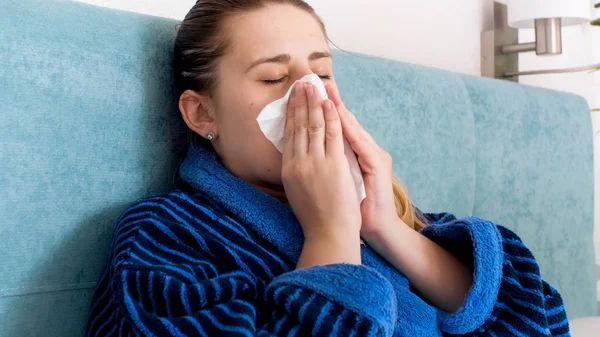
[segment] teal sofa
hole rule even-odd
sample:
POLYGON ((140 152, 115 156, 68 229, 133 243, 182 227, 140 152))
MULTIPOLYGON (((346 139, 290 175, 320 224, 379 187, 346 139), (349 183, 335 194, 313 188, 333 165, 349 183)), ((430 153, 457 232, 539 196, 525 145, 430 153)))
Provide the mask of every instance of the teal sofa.
MULTIPOLYGON (((139 197, 171 190, 173 174, 185 147, 185 128, 180 119, 172 83, 171 56, 177 21, 59 0, 3 0, 0 6, 0 262, 0 336, 83 336, 91 297, 108 252, 113 226, 119 214, 139 197)), ((473 215, 487 218, 515 230, 532 250, 541 265, 542 275, 562 293, 570 319, 597 314, 593 244, 593 157, 591 117, 585 100, 577 96, 382 59, 359 57, 335 51, 335 72, 345 101, 376 139, 393 156, 395 173, 404 181, 416 205, 424 211, 449 211, 461 216, 473 215)))

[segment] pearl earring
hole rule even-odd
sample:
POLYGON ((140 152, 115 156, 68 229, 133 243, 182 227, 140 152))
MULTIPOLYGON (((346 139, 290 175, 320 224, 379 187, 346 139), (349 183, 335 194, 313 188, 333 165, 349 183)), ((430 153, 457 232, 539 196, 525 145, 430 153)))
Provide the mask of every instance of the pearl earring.
POLYGON ((217 137, 215 135, 212 131, 208 133, 206 137, 207 140, 212 141, 217 137))

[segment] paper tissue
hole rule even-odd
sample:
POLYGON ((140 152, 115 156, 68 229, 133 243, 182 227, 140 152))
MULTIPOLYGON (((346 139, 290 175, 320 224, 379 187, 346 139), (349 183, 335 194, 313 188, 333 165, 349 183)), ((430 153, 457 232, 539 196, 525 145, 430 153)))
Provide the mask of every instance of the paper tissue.
MULTIPOLYGON (((259 125, 261 130, 268 140, 272 142, 279 151, 283 153, 283 142, 285 125, 286 121, 287 105, 291 92, 297 82, 301 81, 313 84, 317 89, 323 99, 328 98, 324 84, 317 74, 309 74, 294 83, 289 89, 285 96, 269 104, 262 110, 257 119, 259 125)), ((355 154, 347 140, 345 138, 344 145, 345 155, 349 164, 351 173, 360 202, 366 197, 365 189, 361 171, 355 154)))

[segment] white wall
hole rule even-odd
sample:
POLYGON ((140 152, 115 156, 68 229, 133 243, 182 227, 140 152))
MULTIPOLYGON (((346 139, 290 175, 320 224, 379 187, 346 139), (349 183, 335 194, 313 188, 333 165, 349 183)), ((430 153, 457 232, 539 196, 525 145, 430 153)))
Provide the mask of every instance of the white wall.
POLYGON ((458 4, 454 1, 379 0, 308 0, 326 23, 331 40, 341 48, 404 61, 421 64, 474 75, 480 75, 480 34, 482 22, 481 15, 481 1, 463 0, 458 4))
POLYGON ((182 20, 196 2, 196 0, 116 0, 73 0, 75 1, 87 3, 99 6, 107 7, 156 16, 167 17, 175 19, 182 20))
MULTIPOLYGON (((395 59, 475 75, 480 75, 480 33, 482 25, 482 5, 490 0, 441 1, 436 2, 413 0, 308 0, 326 23, 331 40, 342 49, 395 59)), ((178 0, 174 1, 154 0, 77 0, 83 2, 158 16, 163 16, 182 20, 196 0, 178 0)))
MULTIPOLYGON (((331 40, 341 48, 353 51, 475 75, 480 75, 480 31, 491 28, 493 20, 493 0, 429 1, 407 0, 307 0, 325 20, 331 40)), ((600 62, 600 28, 593 29, 588 26, 566 27, 563 33, 563 56, 537 57, 534 53, 522 54, 520 69, 558 68, 584 65, 594 61, 593 52, 597 55, 595 61, 600 62)), ((600 107, 600 74, 595 78, 585 73, 544 75, 521 78, 521 83, 574 92, 588 98, 591 104, 600 107)), ((76 0, 92 4, 181 20, 197 0, 76 0)), ((533 41, 533 30, 520 30, 521 42, 533 41)))

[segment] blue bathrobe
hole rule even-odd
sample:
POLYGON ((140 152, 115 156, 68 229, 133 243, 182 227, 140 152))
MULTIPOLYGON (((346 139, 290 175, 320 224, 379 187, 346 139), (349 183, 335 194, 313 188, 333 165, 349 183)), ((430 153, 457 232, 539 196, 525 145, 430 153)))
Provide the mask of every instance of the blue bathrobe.
POLYGON ((542 280, 536 260, 518 237, 509 230, 484 219, 472 217, 459 219, 448 213, 423 213, 429 225, 420 232, 452 253, 473 271, 474 283, 461 309, 451 314, 429 305, 414 291, 405 277, 367 245, 362 246, 362 265, 337 264, 294 270, 303 246, 303 232, 290 208, 232 175, 221 163, 213 152, 200 146, 192 146, 180 168, 179 174, 185 186, 166 194, 143 198, 130 207, 120 216, 115 227, 108 261, 94 294, 87 329, 87 336, 426 336, 458 335, 473 336, 569 336, 569 326, 561 298, 556 290, 542 280))

